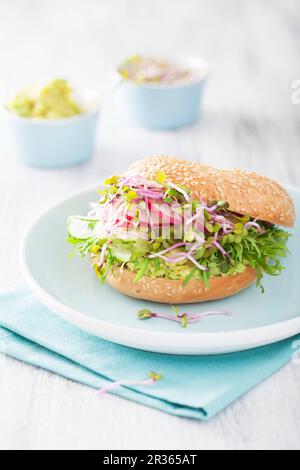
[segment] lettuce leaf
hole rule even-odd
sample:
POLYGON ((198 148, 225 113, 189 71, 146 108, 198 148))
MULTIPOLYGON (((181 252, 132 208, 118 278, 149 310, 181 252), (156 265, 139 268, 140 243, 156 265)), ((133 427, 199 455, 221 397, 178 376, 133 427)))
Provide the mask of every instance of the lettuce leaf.
MULTIPOLYGON (((149 258, 150 254, 156 253, 173 245, 175 240, 158 239, 150 241, 140 240, 122 240, 117 238, 105 239, 98 239, 92 236, 82 239, 77 238, 69 234, 68 241, 75 247, 72 256, 78 254, 84 257, 92 253, 100 254, 103 244, 108 242, 105 258, 105 267, 94 270, 103 282, 111 268, 123 266, 135 273, 135 282, 139 282, 143 276, 152 278, 163 277, 169 279, 182 280, 183 284, 187 284, 191 279, 198 279, 203 281, 208 287, 211 276, 226 276, 244 272, 249 265, 257 271, 257 284, 263 291, 262 280, 264 274, 276 276, 283 271, 282 260, 288 253, 287 242, 290 235, 285 231, 269 224, 265 224, 263 233, 253 229, 245 230, 243 223, 236 225, 234 232, 224 236, 218 241, 228 254, 226 258, 212 243, 212 238, 208 237, 203 247, 198 250, 195 258, 201 265, 206 267, 207 271, 201 271, 192 263, 188 260, 175 263, 171 263, 159 258, 149 258)), ((175 250, 181 252, 185 248, 180 248, 175 250)))

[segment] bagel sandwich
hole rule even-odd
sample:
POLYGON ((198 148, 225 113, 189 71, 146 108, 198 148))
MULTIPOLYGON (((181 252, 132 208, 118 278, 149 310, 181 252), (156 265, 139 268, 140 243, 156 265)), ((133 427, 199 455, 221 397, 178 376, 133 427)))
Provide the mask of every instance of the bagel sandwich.
POLYGON ((100 191, 100 201, 91 204, 91 209, 87 216, 75 215, 68 218, 68 241, 74 245, 73 253, 89 257, 92 266, 99 279, 126 295, 137 298, 171 304, 202 302, 224 298, 236 294, 254 283, 263 290, 263 275, 279 275, 283 269, 282 260, 288 253, 287 242, 290 234, 285 229, 294 226, 295 212, 293 201, 282 186, 269 178, 240 170, 220 170, 200 163, 163 156, 154 156, 135 162, 124 175, 110 177, 100 191))

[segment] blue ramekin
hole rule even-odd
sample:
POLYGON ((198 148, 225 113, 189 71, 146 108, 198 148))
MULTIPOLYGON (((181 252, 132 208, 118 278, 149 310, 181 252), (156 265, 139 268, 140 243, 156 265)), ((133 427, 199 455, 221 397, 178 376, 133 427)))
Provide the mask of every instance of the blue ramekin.
POLYGON ((127 80, 123 80, 119 88, 118 92, 125 106, 127 112, 132 122, 136 125, 148 128, 164 130, 171 130, 176 129, 194 124, 199 118, 203 92, 208 74, 208 65, 204 60, 195 58, 181 60, 176 60, 180 63, 195 70, 195 77, 177 84, 167 84, 137 83, 127 80))
POLYGON ((90 159, 93 153, 99 112, 99 105, 95 93, 88 92, 82 94, 83 101, 90 110, 82 114, 67 118, 57 119, 40 119, 21 117, 8 110, 3 105, 2 114, 9 134, 13 152, 17 161, 25 165, 43 168, 60 168, 84 163, 90 159))

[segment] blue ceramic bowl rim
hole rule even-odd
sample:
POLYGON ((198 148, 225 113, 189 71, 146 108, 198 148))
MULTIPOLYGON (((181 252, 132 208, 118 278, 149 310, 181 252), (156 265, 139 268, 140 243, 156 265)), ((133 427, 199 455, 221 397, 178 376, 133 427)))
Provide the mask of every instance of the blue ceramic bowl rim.
MULTIPOLYGON (((201 72, 201 68, 204 72, 198 76, 197 75, 193 78, 189 80, 184 80, 181 82, 171 84, 153 83, 138 83, 131 80, 127 80, 122 77, 118 70, 120 64, 115 67, 114 74, 117 75, 121 83, 127 83, 137 88, 142 88, 151 90, 160 89, 165 90, 169 89, 186 88, 206 81, 212 71, 208 63, 204 58, 193 56, 186 57, 182 56, 170 56, 166 58, 172 60, 174 60, 179 63, 187 65, 193 66, 201 72)), ((160 58, 160 55, 154 57, 160 58)))
POLYGON ((100 97, 99 93, 95 90, 83 90, 83 96, 85 92, 90 92, 94 93, 97 97, 95 100, 95 105, 91 109, 84 112, 80 114, 73 116, 64 118, 48 119, 35 118, 31 118, 20 116, 9 110, 6 103, 2 103, 0 109, 1 114, 6 118, 10 120, 15 121, 21 122, 27 125, 37 125, 46 127, 47 126, 70 124, 77 121, 83 120, 98 113, 101 107, 100 101, 100 97))

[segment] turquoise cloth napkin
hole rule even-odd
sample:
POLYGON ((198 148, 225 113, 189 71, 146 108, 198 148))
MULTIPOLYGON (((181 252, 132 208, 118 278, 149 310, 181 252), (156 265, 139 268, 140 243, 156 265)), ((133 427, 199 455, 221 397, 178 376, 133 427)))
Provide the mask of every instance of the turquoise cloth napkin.
POLYGON ((255 350, 239 353, 215 356, 175 356, 151 353, 120 346, 88 334, 62 320, 51 312, 38 301, 25 286, 21 286, 0 296, 0 350, 10 356, 51 371, 78 382, 98 389, 112 381, 125 380, 145 380, 150 371, 162 372, 165 378, 151 386, 129 387, 121 387, 112 391, 117 395, 178 416, 202 419, 208 419, 214 416, 243 394, 287 363, 294 352, 292 348, 293 339, 255 350))

